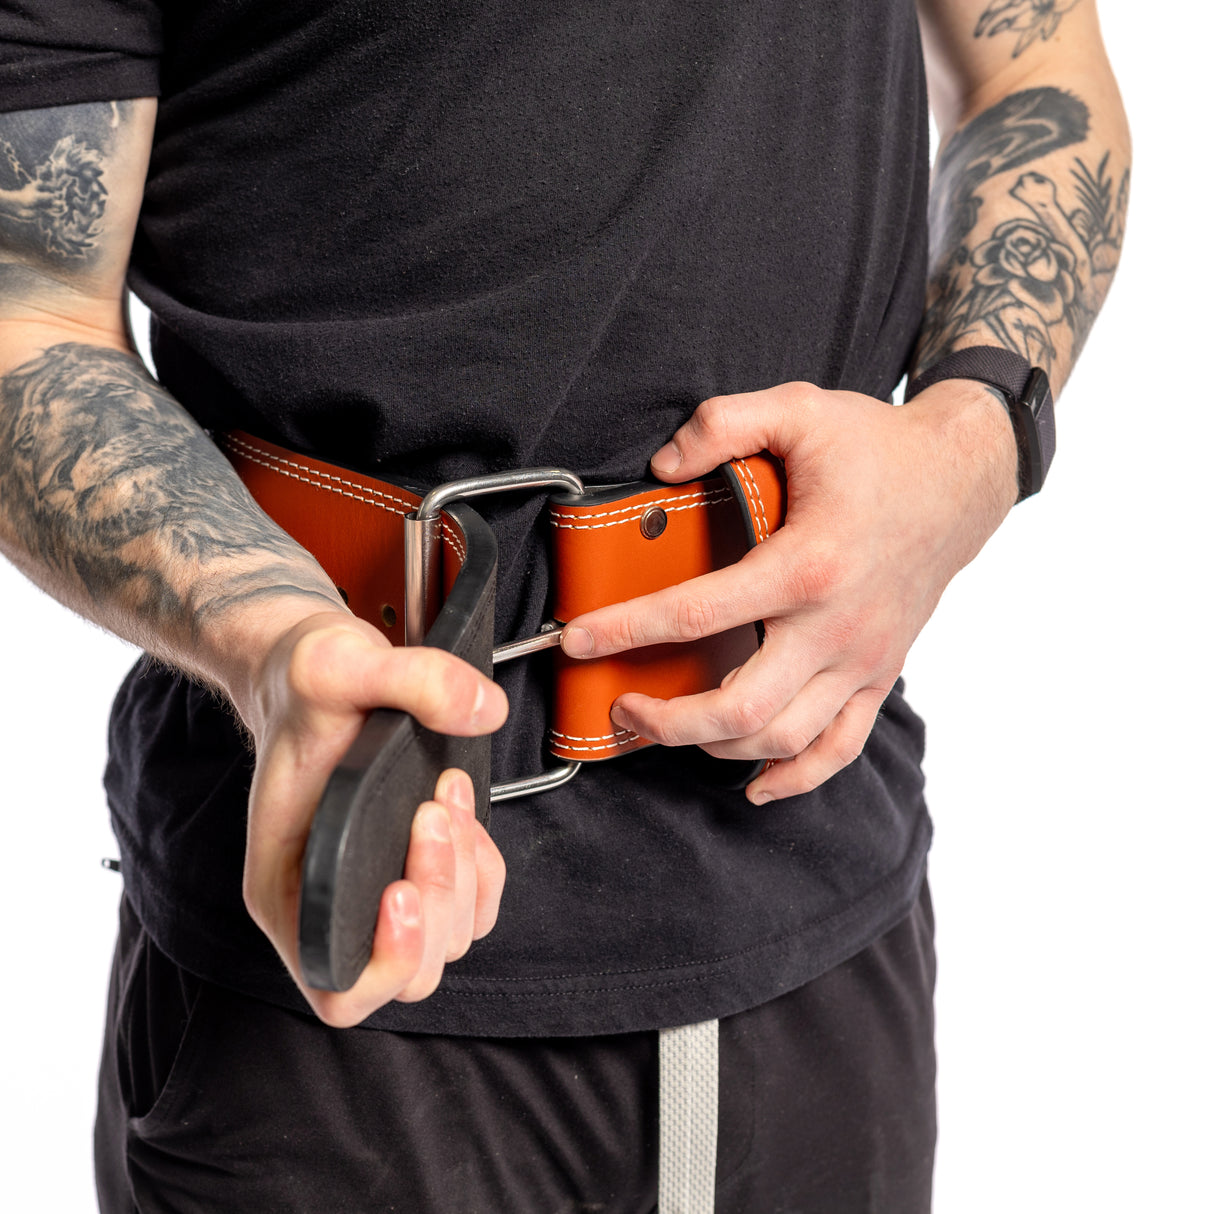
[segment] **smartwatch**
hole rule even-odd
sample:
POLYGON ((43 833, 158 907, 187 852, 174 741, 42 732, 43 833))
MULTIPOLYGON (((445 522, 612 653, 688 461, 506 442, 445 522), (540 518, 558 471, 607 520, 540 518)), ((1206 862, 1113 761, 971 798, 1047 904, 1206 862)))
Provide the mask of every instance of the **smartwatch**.
POLYGON ((908 401, 929 386, 943 379, 973 379, 988 385, 1002 395, 1014 431, 1018 453, 1019 501, 1040 491, 1053 458, 1056 444, 1054 406, 1048 377, 1042 368, 1033 366, 1020 355, 1001 347, 978 346, 961 349, 948 354, 914 379, 905 392, 904 400, 908 401))

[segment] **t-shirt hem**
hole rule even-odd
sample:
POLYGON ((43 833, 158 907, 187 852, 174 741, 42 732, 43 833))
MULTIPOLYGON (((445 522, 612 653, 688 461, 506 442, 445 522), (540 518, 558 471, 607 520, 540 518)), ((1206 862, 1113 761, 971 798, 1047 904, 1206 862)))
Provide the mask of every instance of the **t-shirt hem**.
MULTIPOLYGON (((724 956, 680 964, 543 978, 469 979, 448 975, 434 994, 418 1004, 389 1004, 364 1021, 361 1027, 387 1031, 482 1037, 558 1037, 600 1035, 652 1030, 732 1015, 756 1007, 805 984, 864 950, 909 914, 921 889, 932 830, 925 809, 916 823, 903 864, 837 913, 808 923, 791 932, 724 956)), ((168 906, 147 908, 132 904, 136 913, 160 949, 183 968, 212 983, 309 1016, 311 1011, 283 968, 253 967, 247 952, 229 948, 214 938, 203 941, 168 906)))
POLYGON ((140 58, 123 53, 94 53, 64 60, 33 48, 22 60, 0 64, 0 111, 8 112, 158 96, 160 92, 159 61, 157 57, 140 58))

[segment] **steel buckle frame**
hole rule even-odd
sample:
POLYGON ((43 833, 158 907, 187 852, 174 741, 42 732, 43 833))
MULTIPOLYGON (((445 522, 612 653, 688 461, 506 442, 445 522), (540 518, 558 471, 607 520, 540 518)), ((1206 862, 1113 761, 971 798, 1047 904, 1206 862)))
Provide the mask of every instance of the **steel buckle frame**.
MULTIPOLYGON (((574 472, 558 467, 536 467, 461 479, 435 487, 424 496, 416 511, 404 517, 405 585, 405 628, 407 645, 421 644, 438 613, 441 569, 441 511, 449 504, 464 499, 498 493, 558 487, 579 497, 585 494, 584 482, 574 472)), ((491 786, 490 804, 550 791, 572 780, 583 764, 574 761, 553 769, 491 786)), ((537 634, 498 646, 493 651, 493 666, 559 646, 564 628, 554 620, 543 625, 537 634)))

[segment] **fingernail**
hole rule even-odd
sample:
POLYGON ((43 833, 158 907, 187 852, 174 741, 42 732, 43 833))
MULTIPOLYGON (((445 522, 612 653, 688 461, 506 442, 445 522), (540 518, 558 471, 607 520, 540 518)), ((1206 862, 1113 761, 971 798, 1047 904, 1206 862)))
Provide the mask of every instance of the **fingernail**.
POLYGON ((663 446, 651 459, 651 466, 656 473, 669 474, 677 471, 683 461, 682 454, 676 445, 672 441, 663 446))
POLYGON ((451 825, 446 810, 439 806, 434 806, 426 810, 421 824, 423 833, 435 841, 446 842, 451 841, 451 825))
POLYGON ((773 800, 772 794, 764 791, 760 791, 752 794, 748 793, 748 798, 753 805, 763 805, 773 800))
POLYGON ((449 799, 455 808, 465 813, 472 813, 474 808, 474 793, 471 780, 465 773, 459 773, 451 779, 448 791, 449 799))
POLYGON ((562 637, 561 644, 563 651, 569 656, 579 658, 589 656, 594 650, 594 639, 588 630, 579 627, 565 630, 562 637))
POLYGON ((392 913, 399 925, 406 927, 414 927, 420 920, 420 901, 417 891, 411 887, 407 886, 394 893, 392 900, 392 913))
POLYGON ((471 712, 471 719, 474 726, 479 724, 481 714, 486 698, 486 691, 483 683, 478 683, 475 697, 471 712))
POLYGON ((631 720, 625 711, 617 707, 613 706, 610 711, 610 718, 615 725, 621 729, 632 730, 632 725, 631 720))

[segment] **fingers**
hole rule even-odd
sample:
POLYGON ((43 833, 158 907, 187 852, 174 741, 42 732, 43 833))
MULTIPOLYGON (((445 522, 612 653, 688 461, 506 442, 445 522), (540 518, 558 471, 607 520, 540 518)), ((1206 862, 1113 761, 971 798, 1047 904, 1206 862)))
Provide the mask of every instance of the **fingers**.
POLYGON ((447 964, 464 955, 473 940, 485 934, 495 923, 506 871, 498 850, 474 816, 472 784, 465 773, 449 769, 438 780, 435 800, 420 805, 414 819, 404 878, 390 885, 382 895, 370 961, 354 987, 343 993, 305 991, 321 1018, 337 1028, 356 1024, 390 1000, 419 1001, 435 991, 447 964))
POLYGON ((433 844, 424 864, 418 864, 425 871, 421 881, 401 880, 388 885, 381 898, 371 956, 356 984, 345 992, 328 992, 302 988, 319 1017, 329 1026, 343 1028, 358 1024, 381 1007, 397 998, 420 999, 433 992, 441 976, 443 964, 435 938, 449 925, 451 896, 455 877, 455 858, 448 841, 427 838, 436 825, 431 821, 418 825, 433 809, 446 814, 436 803, 428 803, 418 809, 411 848, 426 848, 423 838, 433 844))
POLYGON ((446 964, 464 956, 484 919, 495 920, 505 873, 499 853, 473 815, 472 784, 464 772, 448 771, 441 777, 435 793, 447 801, 423 804, 415 818, 405 872, 405 883, 416 887, 420 906, 422 945, 420 955, 410 954, 410 961, 416 960, 416 969, 407 973, 395 966, 386 981, 392 988, 386 997, 407 1001, 423 1000, 437 988, 446 964), (481 889, 482 870, 487 878, 481 889))
POLYGON ((455 834, 451 812, 436 802, 423 805, 415 818, 404 876, 417 887, 422 908, 423 938, 422 956, 415 972, 407 976, 392 994, 395 998, 410 1001, 424 999, 436 989, 456 936, 461 934, 459 896, 460 889, 459 858, 455 844, 455 834))
POLYGON ((760 620, 769 620, 791 612, 811 610, 831 589, 837 576, 835 555, 829 547, 781 531, 748 552, 739 562, 653 593, 588 612, 569 621, 562 636, 562 648, 569 657, 595 658, 653 644, 694 641, 760 620))
POLYGON ((872 729, 886 694, 879 689, 869 688, 853 696, 830 723, 807 748, 794 758, 774 763, 747 787, 747 796, 754 805, 807 792, 822 784, 858 758, 872 729))
POLYGON ((612 709, 615 724, 666 745, 696 744, 721 757, 778 760, 747 790, 753 801, 787 796, 816 787, 858 756, 882 702, 947 582, 978 551, 966 520, 974 499, 968 475, 954 475, 956 437, 948 414, 906 413, 870 396, 791 382, 765 391, 707 399, 650 461, 655 475, 672 482, 704 475, 728 460, 768 450, 785 460, 789 507, 784 525, 735 565, 653 594, 571 619, 561 645, 574 658, 599 658, 640 646, 698 640, 759 619, 767 629, 763 649, 717 689, 669 701, 622 695, 612 709), (940 486, 922 500, 923 467, 938 469, 940 486))
POLYGON ((447 810, 436 802, 427 802, 418 808, 412 828, 407 879, 392 883, 382 893, 370 959, 355 985, 345 992, 326 992, 302 988, 321 1020, 334 1027, 349 1027, 359 1023, 376 1010, 401 995, 421 998, 433 991, 442 973, 442 954, 446 946, 445 932, 449 929, 456 877, 456 864, 447 810))
POLYGON ((475 817, 474 791, 471 779, 462 771, 451 769, 442 774, 436 788, 436 799, 448 807, 456 862, 455 912, 449 933, 446 960, 453 961, 465 955, 473 940, 483 937, 495 923, 505 880, 505 864, 496 846, 475 817))
POLYGON ((784 671, 777 680, 763 674, 764 666, 756 662, 753 675, 744 671, 720 688, 693 696, 663 700, 637 695, 622 695, 611 710, 613 723, 666 746, 699 745, 716 757, 728 759, 784 759, 796 756, 810 745, 857 690, 855 673, 829 670, 814 675, 804 686, 798 670, 784 671))
POLYGON ((764 664, 753 659, 724 680, 721 687, 699 695, 663 700, 632 694, 619 697, 612 709, 613 723, 664 745, 699 745, 713 757, 743 760, 772 759, 777 761, 746 789, 753 803, 805 793, 819 786, 859 756, 896 674, 876 685, 864 685, 855 671, 829 669, 813 675, 805 685, 786 697, 787 688, 802 678, 794 667, 782 683, 765 673, 764 664), (780 688, 776 698, 763 700, 775 686, 780 688))
POLYGON ((706 474, 731 459, 768 450, 785 457, 803 434, 818 390, 811 384, 788 383, 767 390, 712 398, 702 403, 692 416, 652 458, 651 467, 656 476, 666 480, 685 480, 706 474))
MULTIPOLYGON (((808 645, 799 646, 779 624, 769 629, 761 647, 723 679, 720 686, 701 693, 669 699, 660 699, 634 693, 620 696, 612 706, 611 717, 616 725, 666 746, 706 745, 761 735, 800 692, 816 672, 815 654, 808 645)), ((777 757, 778 751, 764 751, 751 756, 737 755, 732 757, 777 757)))
POLYGON ((473 939, 478 940, 484 937, 496 924, 506 878, 506 867, 503 857, 488 832, 478 826, 475 838, 475 856, 478 874, 477 897, 474 916, 473 939))

